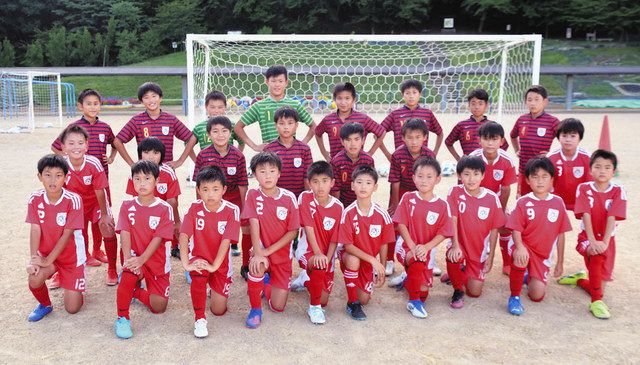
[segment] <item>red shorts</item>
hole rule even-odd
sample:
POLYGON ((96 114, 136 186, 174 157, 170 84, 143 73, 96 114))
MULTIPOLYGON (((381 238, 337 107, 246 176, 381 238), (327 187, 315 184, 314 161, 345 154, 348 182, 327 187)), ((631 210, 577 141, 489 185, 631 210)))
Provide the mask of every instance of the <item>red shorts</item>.
POLYGON ((269 266, 267 270, 270 274, 270 284, 273 287, 285 290, 289 290, 290 286, 290 282, 292 274, 292 266, 291 261, 285 262, 286 263, 275 264, 269 259, 269 266))
MULTIPOLYGON (((602 279, 606 281, 613 281, 613 272, 615 260, 615 254, 616 250, 615 243, 615 237, 611 237, 610 242, 606 250, 603 254, 605 257, 604 265, 602 275, 602 279)), ((586 251, 589 245, 589 242, 584 233, 581 233, 578 237, 578 243, 576 249, 584 258, 586 266, 588 259, 588 255, 586 251)))
MULTIPOLYGON (((435 252, 432 250, 427 253, 425 271, 424 269, 421 284, 421 286, 433 287, 433 268, 435 265, 435 252)), ((407 257, 407 247, 402 243, 404 243, 400 237, 396 244, 396 256, 397 260, 403 264, 407 268, 417 260, 411 256, 407 257)))
MULTIPOLYGON (((203 271, 200 273, 196 271, 190 271, 190 276, 194 277, 198 276, 207 277, 209 286, 212 290, 226 298, 230 297, 229 296, 230 288, 233 281, 232 276, 232 272, 230 269, 226 270, 220 270, 220 269, 215 272, 211 273, 207 271, 203 271)), ((190 259, 190 263, 200 258, 194 257, 190 259)))
MULTIPOLYGON (((325 273, 323 289, 326 292, 330 294, 331 293, 334 282, 335 261, 334 258, 329 258, 329 266, 325 273)), ((313 256, 313 252, 308 252, 299 257, 298 261, 301 268, 308 271, 309 269, 308 264, 308 260, 313 256)))
MULTIPOLYGON (((170 298, 169 297, 170 287, 170 273, 166 273, 161 275, 153 275, 149 269, 145 266, 143 266, 140 275, 138 275, 138 279, 140 280, 144 279, 146 287, 150 294, 158 295, 166 299, 170 298)), ((125 269, 123 269, 130 272, 132 271, 125 269)))
MULTIPOLYGON (((552 263, 551 257, 543 257, 535 253, 526 246, 529 256, 529 260, 527 268, 528 270, 529 278, 535 278, 541 281, 546 284, 547 283, 549 271, 552 263)), ((508 250, 509 254, 513 261, 513 251, 515 243, 511 239, 509 243, 508 250)))
MULTIPOLYGON (((361 260, 360 262, 360 266, 358 270, 358 280, 356 284, 357 288, 361 290, 370 295, 373 291, 374 287, 374 270, 371 264, 368 263, 361 260)), ((343 256, 345 252, 344 247, 338 246, 340 247, 336 250, 338 259, 342 262, 343 256)), ((341 263, 341 270, 344 274, 345 265, 341 263)))
POLYGON ((518 185, 517 196, 520 197, 525 195, 532 191, 530 185, 527 183, 525 174, 521 172, 518 176, 518 185))
MULTIPOLYGON (((463 254, 463 258, 465 265, 465 274, 470 278, 475 280, 484 282, 485 278, 485 275, 483 271, 485 262, 488 257, 489 241, 485 241, 486 245, 483 249, 483 253, 482 257, 471 257, 465 249, 461 245, 461 249, 463 254)), ((449 251, 451 246, 451 242, 449 242, 447 246, 447 255, 449 251)))
POLYGON ((83 292, 86 290, 85 269, 85 264, 77 266, 66 264, 61 264, 57 261, 54 261, 54 266, 59 278, 60 287, 64 289, 79 292, 83 292))

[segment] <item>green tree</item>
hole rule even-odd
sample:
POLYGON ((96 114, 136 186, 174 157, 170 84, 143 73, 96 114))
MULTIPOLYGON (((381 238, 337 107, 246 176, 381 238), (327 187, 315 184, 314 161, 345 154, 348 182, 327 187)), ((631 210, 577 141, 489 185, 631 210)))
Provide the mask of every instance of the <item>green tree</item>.
POLYGON ((104 30, 104 24, 109 17, 110 6, 105 6, 105 1, 101 0, 57 0, 49 2, 49 10, 57 18, 53 21, 57 24, 63 25, 70 30, 81 29, 87 26, 92 34, 104 30))
POLYGON ((135 31, 137 32, 141 29, 146 27, 146 22, 143 17, 140 7, 131 1, 120 1, 111 5, 111 14, 113 19, 118 19, 118 23, 117 30, 120 31, 124 30, 135 31))
POLYGON ((99 33, 95 35, 94 44, 94 48, 93 52, 95 53, 96 58, 93 63, 92 66, 97 66, 101 65, 104 66, 103 61, 104 63, 104 58, 106 50, 105 45, 105 39, 102 35, 102 34, 99 33))
POLYGON ((113 17, 111 17, 108 22, 107 27, 107 31, 106 35, 104 39, 104 49, 102 53, 102 66, 112 65, 116 58, 117 50, 115 46, 116 42, 117 28, 118 21, 113 17))
POLYGON ((162 54, 166 52, 166 47, 162 47, 160 43, 160 37, 154 29, 152 29, 145 32, 140 35, 139 47, 141 54, 145 57, 154 57, 162 54))
POLYGON ((120 65, 124 65, 142 61, 143 57, 137 46, 139 37, 135 32, 125 30, 118 33, 116 37, 116 46, 118 49, 118 62, 120 65))
POLYGON ((515 8, 510 0, 464 0, 463 7, 468 11, 473 11, 474 16, 480 16, 479 26, 478 27, 478 33, 482 33, 487 16, 489 12, 497 12, 505 14, 509 14, 514 12, 515 8))
POLYGON ((93 38, 86 26, 82 31, 78 30, 74 32, 74 35, 72 43, 72 59, 74 64, 82 66, 87 66, 94 65, 96 61, 97 56, 93 42, 93 38))
POLYGON ((418 30, 428 19, 428 13, 430 6, 430 0, 409 0, 400 2, 393 0, 358 0, 355 2, 357 14, 354 19, 353 25, 361 30, 373 33, 379 32, 406 31, 418 30))
POLYGON ((69 59, 69 53, 67 50, 67 41, 66 28, 63 26, 59 26, 52 29, 48 32, 48 38, 45 45, 45 53, 49 64, 53 66, 66 66, 69 59))
POLYGON ((5 67, 10 67, 15 66, 15 48, 7 38, 5 38, 0 45, 0 66, 5 67))
POLYGON ((203 13, 198 0, 173 0, 160 6, 155 16, 152 21, 152 26, 148 29, 156 33, 159 43, 163 49, 168 50, 170 49, 171 42, 178 41, 183 41, 188 33, 202 33, 206 31, 203 25, 203 13))
POLYGON ((28 45, 27 44, 25 55, 22 61, 21 65, 28 67, 40 67, 44 66, 44 54, 42 45, 39 40, 36 40, 28 45))

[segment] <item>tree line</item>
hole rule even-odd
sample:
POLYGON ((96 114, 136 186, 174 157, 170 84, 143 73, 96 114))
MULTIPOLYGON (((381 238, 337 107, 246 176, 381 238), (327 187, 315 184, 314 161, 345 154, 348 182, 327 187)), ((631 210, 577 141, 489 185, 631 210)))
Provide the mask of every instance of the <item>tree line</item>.
POLYGON ((238 30, 247 33, 342 33, 439 33, 444 17, 454 17, 457 31, 467 33, 505 33, 509 24, 511 33, 541 33, 547 37, 564 37, 565 27, 571 27, 576 37, 582 38, 586 32, 597 31, 598 35, 624 40, 634 39, 640 34, 640 2, 633 0, 535 0, 320 0, 313 1, 293 0, 111 0, 4 0, 2 20, 0 24, 0 66, 98 66, 131 64, 172 51, 172 42, 182 43, 187 33, 224 33, 229 30, 238 30))

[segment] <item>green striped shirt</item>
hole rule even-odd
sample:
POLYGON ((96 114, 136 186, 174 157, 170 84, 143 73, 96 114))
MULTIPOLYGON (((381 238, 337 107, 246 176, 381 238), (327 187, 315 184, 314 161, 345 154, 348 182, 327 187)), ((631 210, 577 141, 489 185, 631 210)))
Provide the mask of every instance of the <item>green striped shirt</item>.
MULTIPOLYGON (((196 138, 201 151, 202 150, 212 145, 212 142, 206 131, 207 124, 207 120, 205 120, 200 122, 196 125, 192 131, 196 138)), ((229 142, 232 146, 234 140, 238 142, 238 145, 242 145, 243 141, 237 137, 233 130, 233 123, 232 125, 231 136, 229 142)))
POLYGON ((308 126, 313 123, 313 119, 300 103, 297 101, 286 97, 279 101, 276 101, 269 97, 255 103, 241 116, 240 121, 247 126, 252 124, 258 122, 260 127, 262 139, 262 143, 269 143, 276 139, 278 135, 275 125, 274 116, 276 110, 283 106, 289 106, 297 110, 301 121, 308 126))

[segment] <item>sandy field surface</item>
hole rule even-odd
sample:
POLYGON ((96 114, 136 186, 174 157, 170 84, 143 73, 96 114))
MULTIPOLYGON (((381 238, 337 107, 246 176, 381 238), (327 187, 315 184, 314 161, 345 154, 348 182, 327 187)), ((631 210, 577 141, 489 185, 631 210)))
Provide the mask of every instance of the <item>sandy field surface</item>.
MULTIPOLYGON (((640 137, 639 113, 609 114, 613 148, 620 160, 618 181, 626 187, 629 196, 628 217, 617 230, 618 256, 616 262, 615 281, 606 288, 605 298, 613 317, 606 321, 595 319, 588 311, 589 298, 581 289, 560 286, 551 280, 544 303, 533 303, 523 294, 524 316, 515 317, 507 313, 506 304, 509 294, 508 278, 500 273, 501 259, 497 252, 493 271, 489 274, 482 297, 477 299, 467 298, 464 309, 454 310, 448 305, 453 289, 436 280, 427 302, 429 318, 421 320, 411 317, 406 308, 407 294, 384 286, 376 290, 366 310, 368 321, 355 322, 345 314, 346 294, 342 277, 338 274, 326 313, 327 323, 321 326, 312 325, 307 318, 308 292, 291 293, 285 313, 278 314, 265 309, 262 326, 256 330, 245 329, 244 321, 249 305, 245 283, 239 275, 240 257, 233 259, 235 274, 227 315, 216 318, 208 311, 210 336, 202 341, 193 337, 193 312, 182 268, 178 260, 172 259, 171 297, 166 314, 154 315, 140 304, 132 305, 131 314, 134 337, 127 341, 116 339, 112 325, 116 318, 115 287, 105 286, 106 264, 98 268, 87 268, 88 288, 83 309, 76 315, 67 315, 62 306, 62 289, 51 292, 54 312, 38 323, 28 323, 26 317, 36 304, 27 286, 25 267, 29 257, 28 226, 24 223, 27 200, 31 192, 42 187, 36 178, 36 162, 48 149, 59 129, 40 129, 31 134, 0 135, 1 174, 0 215, 2 249, 0 322, 4 328, 1 335, 0 358, 2 363, 126 363, 139 362, 170 363, 337 363, 455 363, 640 363, 640 308, 638 304, 640 251, 634 249, 634 237, 640 236, 638 195, 640 191, 640 137)), ((577 117, 583 121, 587 131, 582 146, 593 151, 597 146, 603 113, 558 113, 558 118, 577 117)), ((116 212, 125 196, 124 192, 128 168, 121 158, 111 166, 110 181, 116 212)), ((572 273, 583 268, 583 260, 575 250, 578 223, 573 219, 574 231, 567 235, 565 273, 572 273)), ((182 166, 178 171, 183 191, 180 201, 182 213, 194 199, 195 191, 184 184, 188 169, 182 166)), ((117 133, 133 112, 103 116, 117 133)), ((386 178, 381 178, 375 199, 381 206, 387 207, 389 186, 386 178)), ((462 115, 438 115, 446 136, 462 115)), ((437 188, 437 193, 444 197, 449 187, 457 182, 454 177, 446 177, 437 188)), ((438 157, 441 162, 453 159, 443 145, 438 157)), ((503 124, 508 133, 516 117, 507 117, 503 124)), ((439 266, 445 269, 443 248, 438 253, 439 266)), ((379 152, 374 156, 379 164, 387 164, 383 155, 379 152)), ((313 143, 314 158, 320 158, 317 146, 313 143)), ((258 136, 257 126, 251 126, 251 135, 258 136)), ((301 137, 307 128, 301 125, 297 134, 301 137)), ((127 146, 134 155, 135 141, 127 146)), ((388 146, 393 145, 390 134, 386 140, 388 146)), ((300 269, 294 263, 294 276, 300 269)), ((255 153, 247 151, 247 160, 255 153)), ((380 122, 383 115, 373 115, 380 122)), ((177 153, 183 149, 176 143, 177 153)))

